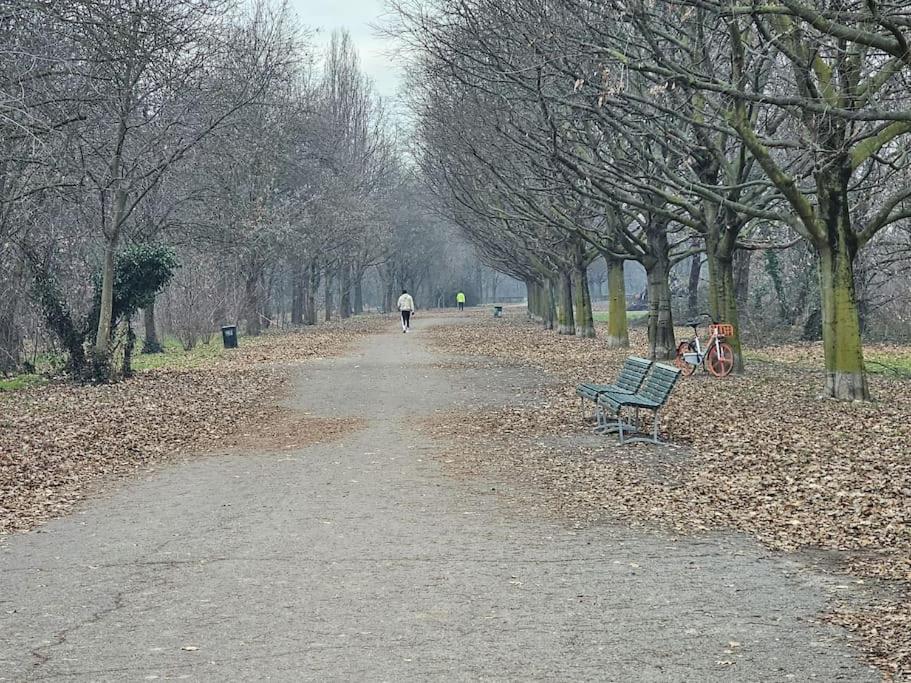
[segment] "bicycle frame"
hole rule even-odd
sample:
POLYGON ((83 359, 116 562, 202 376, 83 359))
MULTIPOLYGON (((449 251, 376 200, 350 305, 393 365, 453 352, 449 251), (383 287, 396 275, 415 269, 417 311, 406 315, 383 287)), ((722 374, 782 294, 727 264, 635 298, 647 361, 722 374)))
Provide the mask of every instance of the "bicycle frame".
POLYGON ((705 349, 702 346, 699 337, 698 332, 694 332, 694 337, 690 343, 695 345, 695 352, 686 352, 682 355, 688 364, 695 365, 704 365, 704 362, 708 355, 710 348, 714 345, 717 353, 720 353, 720 345, 724 338, 715 332, 709 335, 705 349))
POLYGON ((717 322, 708 314, 703 314, 699 318, 706 317, 711 321, 709 327, 709 334, 704 344, 700 338, 698 328, 703 324, 700 319, 695 319, 688 322, 687 326, 693 328, 693 338, 688 341, 681 341, 677 348, 675 360, 675 364, 686 377, 692 374, 697 366, 702 366, 703 370, 716 377, 725 377, 733 370, 734 362, 734 355, 733 350, 727 340, 735 334, 734 327, 730 324, 717 322))

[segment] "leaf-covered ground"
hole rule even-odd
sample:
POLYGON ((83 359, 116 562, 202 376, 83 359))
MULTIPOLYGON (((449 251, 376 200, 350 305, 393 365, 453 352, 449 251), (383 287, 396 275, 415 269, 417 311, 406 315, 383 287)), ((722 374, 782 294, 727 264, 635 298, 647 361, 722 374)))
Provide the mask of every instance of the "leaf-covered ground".
MULTIPOLYGON (((583 422, 574 388, 581 381, 611 382, 627 354, 646 355, 644 332, 634 329, 632 349, 611 351, 599 340, 568 339, 545 331, 517 316, 498 320, 476 318, 469 323, 435 328, 431 333, 437 349, 457 355, 470 348, 470 364, 520 363, 542 370, 541 386, 521 392, 521 407, 478 407, 457 426, 438 424, 434 429, 459 443, 458 458, 466 467, 485 466, 534 483, 550 503, 577 521, 590 521, 607 516, 689 532, 730 528, 753 534, 769 547, 780 550, 817 549, 842 552, 847 570, 869 585, 889 586, 889 600, 872 591, 866 605, 836 605, 828 618, 864 635, 870 657, 893 677, 911 673, 911 433, 911 380, 883 374, 870 378, 875 404, 847 404, 818 398, 823 380, 820 347, 804 345, 759 352, 746 375, 717 380, 700 373, 680 381, 661 420, 663 432, 675 446, 616 445, 615 437, 591 437, 589 422, 583 422)), ((909 349, 883 348, 876 353, 906 355, 909 349)))
POLYGON ((0 533, 27 529, 47 519, 69 512, 83 497, 115 478, 138 472, 174 455, 242 448, 264 451, 298 447, 335 436, 358 426, 349 421, 310 418, 276 406, 288 391, 292 364, 344 352, 361 336, 389 323, 377 318, 360 318, 297 333, 268 335, 255 339, 242 339, 240 349, 224 352, 216 350, 156 357, 153 369, 137 373, 134 379, 110 385, 92 386, 52 383, 0 394, 0 533))

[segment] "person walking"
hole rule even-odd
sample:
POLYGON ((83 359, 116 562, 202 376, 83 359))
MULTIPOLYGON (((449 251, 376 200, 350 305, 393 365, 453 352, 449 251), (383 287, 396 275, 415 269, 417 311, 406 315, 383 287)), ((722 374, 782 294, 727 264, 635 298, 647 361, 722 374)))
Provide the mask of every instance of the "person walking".
POLYGON ((411 317, 415 309, 413 298, 408 294, 407 290, 403 289, 397 303, 398 310, 400 311, 402 320, 402 330, 405 334, 410 328, 410 323, 411 317))
POLYGON ((464 292, 459 291, 456 296, 458 308, 460 312, 464 310, 466 299, 464 292))

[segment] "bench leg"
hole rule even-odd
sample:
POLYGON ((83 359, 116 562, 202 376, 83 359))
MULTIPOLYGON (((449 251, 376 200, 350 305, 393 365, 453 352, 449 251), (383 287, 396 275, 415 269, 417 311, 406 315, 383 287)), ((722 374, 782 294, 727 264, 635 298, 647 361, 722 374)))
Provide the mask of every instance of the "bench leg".
POLYGON ((627 432, 637 432, 637 425, 624 421, 619 411, 612 419, 600 404, 598 406, 598 424, 592 431, 596 434, 602 435, 607 434, 611 434, 620 432, 621 428, 627 432))
POLYGON ((646 443, 660 444, 667 443, 659 438, 659 416, 658 411, 654 411, 653 427, 651 435, 633 436, 624 441, 622 433, 621 434, 621 443, 645 442, 646 443))

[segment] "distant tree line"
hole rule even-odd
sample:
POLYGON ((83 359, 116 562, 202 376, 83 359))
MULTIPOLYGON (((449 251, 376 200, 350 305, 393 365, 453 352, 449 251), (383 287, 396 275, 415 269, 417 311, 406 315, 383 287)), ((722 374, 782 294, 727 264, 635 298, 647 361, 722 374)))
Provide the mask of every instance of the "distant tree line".
POLYGON ((462 247, 448 222, 426 211, 415 172, 407 162, 386 105, 361 70, 355 47, 346 32, 334 33, 325 48, 315 49, 312 34, 299 25, 284 5, 234 0, 24 0, 0 5, 0 373, 29 370, 40 357, 53 356, 73 377, 105 380, 129 373, 137 316, 141 314, 142 352, 161 351, 160 329, 177 336, 188 349, 225 323, 241 322, 246 334, 257 334, 273 324, 306 325, 363 311, 371 298, 376 308, 391 308, 402 285, 419 288, 426 299, 456 288, 475 269, 475 255, 462 247))
MULTIPOLYGON (((675 272, 688 271, 691 312, 699 306, 695 286, 707 274, 706 301, 711 313, 739 328, 753 261, 782 320, 795 323, 795 311, 814 310, 826 353, 825 395, 841 399, 869 399, 861 340, 864 317, 877 305, 896 300, 907 318, 911 187, 908 159, 911 125, 911 20, 904 2, 774 0, 767 2, 644 0, 396 0, 397 20, 389 29, 405 42, 416 67, 410 83, 411 103, 417 118, 421 168, 443 213, 462 228, 492 266, 526 282, 532 313, 563 334, 593 335, 587 268, 595 258, 604 258, 611 297, 608 339, 611 345, 627 345, 623 263, 637 261, 647 273, 651 356, 667 360, 675 355, 672 281, 675 272)), ((732 341, 742 368, 739 333, 732 341)))

